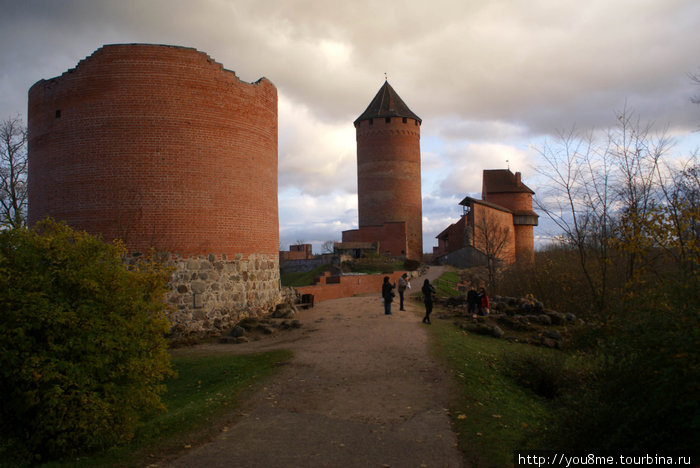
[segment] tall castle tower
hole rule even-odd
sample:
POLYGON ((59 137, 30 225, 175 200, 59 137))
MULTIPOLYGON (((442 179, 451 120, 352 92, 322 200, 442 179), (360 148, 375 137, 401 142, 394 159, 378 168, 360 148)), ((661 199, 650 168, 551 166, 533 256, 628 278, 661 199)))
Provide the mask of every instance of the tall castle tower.
MULTIPOLYGON (((385 82, 367 108, 355 121, 357 149, 358 191, 358 212, 360 229, 382 226, 388 223, 405 223, 405 247, 403 252, 390 252, 395 255, 403 254, 408 258, 418 260, 422 259, 422 208, 421 185, 420 134, 421 119, 412 112, 389 84, 385 82)), ((391 240, 376 239, 384 246, 390 244, 391 240)))

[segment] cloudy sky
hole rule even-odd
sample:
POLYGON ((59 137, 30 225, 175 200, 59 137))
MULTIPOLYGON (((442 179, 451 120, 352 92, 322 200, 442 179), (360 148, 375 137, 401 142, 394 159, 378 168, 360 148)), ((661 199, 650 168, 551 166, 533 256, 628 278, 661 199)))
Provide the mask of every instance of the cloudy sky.
MULTIPOLYGON (((21 0, 0 0, 0 118, 19 115, 26 121, 27 90, 38 80, 58 76, 104 44, 141 42, 187 46, 205 52, 249 83, 265 76, 277 86, 279 95, 279 170, 280 245, 284 248, 300 239, 313 244, 316 253, 325 240, 340 240, 340 231, 357 227, 357 209, 354 120, 365 110, 386 77, 405 102, 423 121, 421 129, 424 248, 430 252, 438 233, 458 218, 461 212, 457 203, 466 195, 480 197, 482 169, 506 168, 523 173, 523 181, 537 192, 540 183, 535 168, 540 164, 537 151, 544 139, 569 128, 602 129, 614 125, 614 112, 626 107, 645 121, 653 121, 675 139, 677 153, 688 153, 700 145, 700 108, 689 100, 700 91, 687 74, 700 74, 700 3, 696 0, 353 0, 21 0)), ((535 230, 538 237, 551 234, 545 223, 535 230)))

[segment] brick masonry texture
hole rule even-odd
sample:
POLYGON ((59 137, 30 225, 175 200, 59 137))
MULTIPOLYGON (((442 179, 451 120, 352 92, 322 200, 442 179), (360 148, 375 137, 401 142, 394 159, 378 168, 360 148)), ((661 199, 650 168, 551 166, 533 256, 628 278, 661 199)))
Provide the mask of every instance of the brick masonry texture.
POLYGON ((106 45, 59 77, 39 81, 29 90, 29 220, 31 224, 47 215, 66 221, 75 228, 101 234, 107 240, 123 238, 131 251, 144 251, 149 248, 189 256, 214 252, 228 256, 278 253, 277 163, 277 91, 267 78, 248 84, 203 53, 191 48, 138 44, 106 45))
POLYGON ((358 185, 358 214, 360 231, 364 226, 380 226, 389 222, 406 222, 407 246, 406 257, 419 260, 422 258, 422 208, 421 185, 420 136, 420 124, 417 120, 396 117, 359 121, 356 126, 358 185))
MULTIPOLYGON (((391 284, 395 283, 405 273, 409 273, 409 279, 414 277, 415 272, 409 272, 400 271, 388 274, 364 275, 340 276, 332 276, 328 273, 318 279, 318 282, 314 285, 301 287, 297 288, 300 294, 313 294, 315 302, 352 296, 358 294, 374 293, 381 292, 383 280, 384 276, 389 276, 391 284)), ((382 308, 381 298, 377 298, 378 310, 382 308)), ((398 292, 397 295, 395 304, 398 304, 398 292)), ((411 285, 415 289, 417 285, 411 285)))
POLYGON ((173 328, 188 331, 221 328, 242 315, 273 307, 279 299, 277 171, 277 90, 266 78, 248 84, 204 53, 191 48, 142 44, 121 44, 102 47, 59 77, 37 82, 29 91, 28 117, 29 189, 29 223, 33 223, 47 216, 66 221, 71 227, 100 235, 107 241, 122 238, 132 254, 152 249, 170 255, 170 261, 177 268, 167 300, 175 306, 173 328))
POLYGON ((380 253, 395 256, 404 256, 408 249, 407 242, 407 227, 405 222, 391 222, 378 226, 364 226, 356 230, 342 231, 342 242, 372 242, 379 241, 380 245, 379 247, 380 253))

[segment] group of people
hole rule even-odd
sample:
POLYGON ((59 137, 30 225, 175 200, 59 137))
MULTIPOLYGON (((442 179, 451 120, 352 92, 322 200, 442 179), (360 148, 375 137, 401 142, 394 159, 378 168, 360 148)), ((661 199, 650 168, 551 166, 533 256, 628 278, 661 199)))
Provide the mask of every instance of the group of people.
POLYGON ((486 292, 484 287, 481 287, 478 292, 476 290, 474 286, 471 286, 469 291, 467 295, 468 313, 471 314, 477 313, 484 316, 489 314, 489 298, 486 292))
MULTIPOLYGON (((408 280, 408 276, 405 272, 398 280, 398 289, 396 283, 391 284, 388 276, 384 277, 382 288, 382 295, 384 302, 385 312, 386 316, 391 314, 391 304, 395 296, 393 291, 396 287, 399 293, 400 301, 400 310, 404 311, 404 296, 406 289, 410 289, 410 283, 408 280)), ((489 299, 484 287, 480 287, 478 293, 473 285, 467 295, 468 313, 472 314, 489 315, 489 299)), ((435 289, 428 279, 425 279, 421 291, 423 295, 425 308, 425 315, 422 322, 430 325, 430 315, 433 309, 433 299, 436 293, 435 289)))

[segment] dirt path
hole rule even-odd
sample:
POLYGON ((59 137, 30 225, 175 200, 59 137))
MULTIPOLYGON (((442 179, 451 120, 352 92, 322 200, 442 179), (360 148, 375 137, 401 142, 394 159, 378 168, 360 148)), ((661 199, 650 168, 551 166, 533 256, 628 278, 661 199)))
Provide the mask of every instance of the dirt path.
MULTIPOLYGON (((398 311, 398 301, 392 305, 392 316, 385 315, 379 294, 321 302, 313 309, 301 313, 302 328, 275 338, 239 345, 207 345, 188 350, 189 353, 218 351, 242 353, 279 348, 292 348, 295 357, 271 382, 244 405, 243 416, 211 442, 193 449, 185 455, 168 463, 173 467, 317 467, 460 467, 463 463, 447 414, 449 377, 428 355, 428 334, 420 322, 422 304, 408 301, 406 311, 398 311)), ((423 283, 422 279, 411 281, 414 288, 423 283)))

